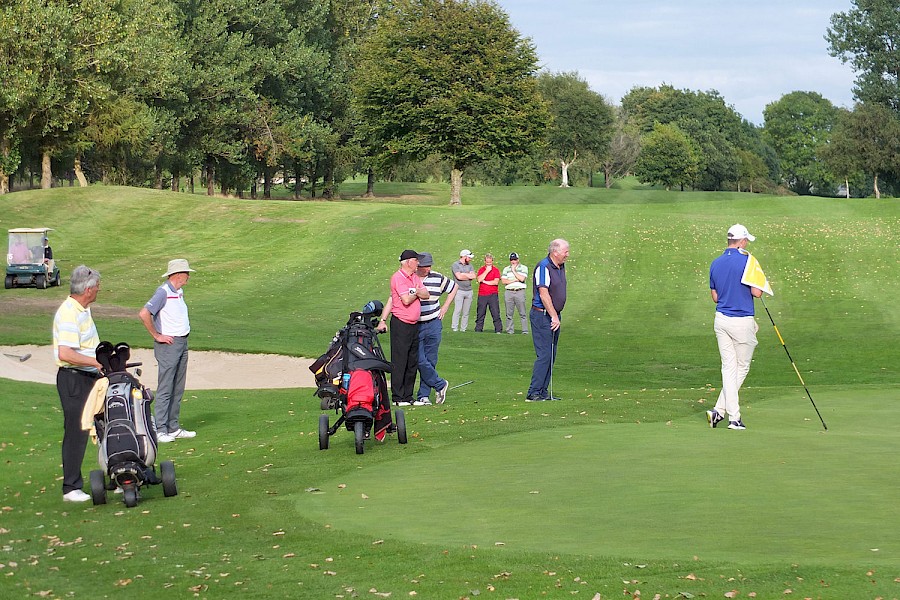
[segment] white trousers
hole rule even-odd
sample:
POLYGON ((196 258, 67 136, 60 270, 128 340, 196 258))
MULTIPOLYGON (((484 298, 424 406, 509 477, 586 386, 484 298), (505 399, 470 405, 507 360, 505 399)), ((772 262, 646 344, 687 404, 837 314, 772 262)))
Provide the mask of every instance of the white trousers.
POLYGON ((754 317, 730 317, 717 312, 714 321, 714 329, 718 344, 721 359, 722 387, 714 409, 721 415, 727 414, 729 421, 739 421, 741 418, 739 402, 739 391, 750 369, 752 358, 757 342, 756 334, 758 325, 754 317))

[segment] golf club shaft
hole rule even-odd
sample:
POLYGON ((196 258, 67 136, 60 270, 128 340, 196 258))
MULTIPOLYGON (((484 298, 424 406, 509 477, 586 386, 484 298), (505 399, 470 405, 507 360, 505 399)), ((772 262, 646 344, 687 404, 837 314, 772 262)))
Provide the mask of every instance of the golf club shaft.
POLYGON ((474 383, 474 379, 451 387, 447 390, 449 391, 455 389, 474 383))
POLYGON ((760 299, 771 322, 778 338, 786 353, 791 363, 794 370, 803 386, 806 393, 822 424, 824 429, 827 431, 827 426, 818 409, 789 351, 778 329, 764 300, 761 296, 760 299))

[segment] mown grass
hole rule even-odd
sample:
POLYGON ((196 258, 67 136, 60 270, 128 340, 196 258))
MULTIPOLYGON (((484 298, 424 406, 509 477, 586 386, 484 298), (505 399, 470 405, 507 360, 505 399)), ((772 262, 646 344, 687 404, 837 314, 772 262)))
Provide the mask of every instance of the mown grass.
MULTIPOLYGON (((568 400, 537 407, 523 403, 534 352, 528 337, 445 333, 440 367, 451 382, 477 381, 453 392, 446 406, 408 410, 410 444, 373 445, 356 457, 348 432, 338 432, 326 453, 316 449, 317 402, 308 390, 190 392, 182 414, 199 438, 162 447, 162 457, 176 460, 181 494, 171 500, 149 487, 139 508, 64 506, 59 498, 60 409, 52 386, 2 381, 0 399, 6 410, 0 449, 4 465, 0 490, 0 590, 4 597, 136 594, 140 597, 243 594, 248 597, 407 597, 440 598, 635 597, 719 597, 736 590, 741 597, 886 598, 900 597, 896 520, 889 503, 896 490, 897 333, 898 210, 894 202, 574 188, 465 188, 462 207, 447 208, 443 186, 396 187, 397 201, 273 202, 212 199, 125 188, 23 192, 0 198, 0 226, 54 226, 53 246, 65 274, 81 262, 102 270, 104 287, 94 313, 103 337, 145 346, 149 338, 134 315, 152 292, 169 257, 185 256, 198 271, 188 287, 195 348, 317 356, 350 311, 385 293, 401 249, 429 250, 445 272, 462 247, 501 256, 515 249, 531 267, 552 237, 571 241, 570 290, 553 389, 568 400), (759 310, 760 343, 744 396, 748 432, 708 431, 703 414, 718 391, 718 371, 706 270, 721 249, 724 229, 740 221, 760 238, 753 246, 776 291, 770 309, 830 429, 824 433, 763 311, 759 310)), ((0 343, 48 343, 51 316, 67 289, 3 290, 0 343)))

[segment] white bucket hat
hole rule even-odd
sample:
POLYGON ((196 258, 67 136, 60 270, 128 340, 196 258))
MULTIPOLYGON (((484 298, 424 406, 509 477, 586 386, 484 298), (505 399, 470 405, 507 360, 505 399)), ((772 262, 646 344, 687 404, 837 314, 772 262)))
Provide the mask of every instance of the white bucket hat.
POLYGON ((177 273, 186 272, 190 273, 196 271, 189 267, 189 262, 185 259, 173 259, 168 262, 167 272, 162 277, 168 277, 173 274, 177 273))

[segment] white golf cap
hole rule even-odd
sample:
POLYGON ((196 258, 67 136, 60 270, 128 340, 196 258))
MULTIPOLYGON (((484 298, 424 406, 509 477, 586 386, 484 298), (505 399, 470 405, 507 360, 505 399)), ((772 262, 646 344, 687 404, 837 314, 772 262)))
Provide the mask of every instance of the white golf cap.
POLYGON ((740 240, 741 239, 746 239, 752 242, 756 239, 747 229, 746 227, 740 224, 735 224, 728 230, 727 235, 728 239, 740 240))
POLYGON ((467 257, 471 258, 475 256, 474 255, 471 251, 467 249, 463 249, 460 253, 460 257, 467 257))

